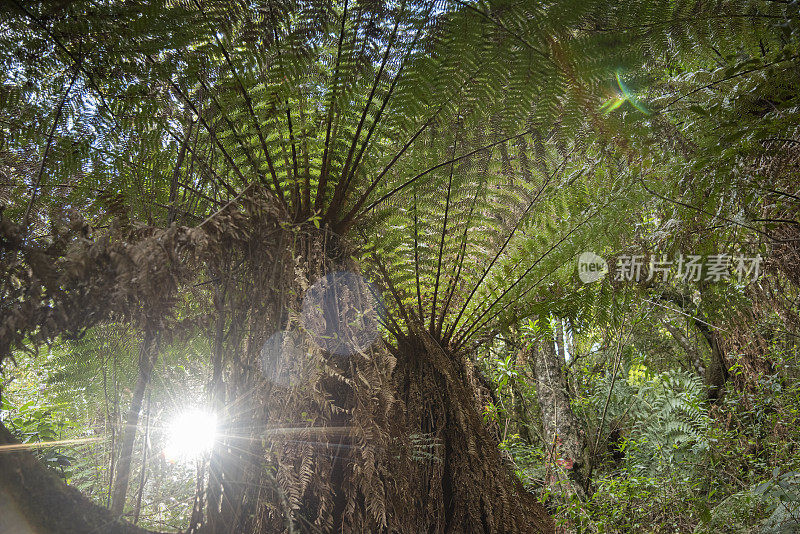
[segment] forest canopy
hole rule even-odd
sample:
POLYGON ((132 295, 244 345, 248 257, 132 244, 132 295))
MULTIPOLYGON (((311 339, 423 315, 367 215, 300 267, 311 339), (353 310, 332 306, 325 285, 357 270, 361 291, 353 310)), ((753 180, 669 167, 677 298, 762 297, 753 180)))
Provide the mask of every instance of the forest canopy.
POLYGON ((557 0, 237 1, 203 0, 10 2, 0 5, 0 508, 0 532, 43 533, 132 532, 241 533, 303 532, 476 533, 797 532, 800 528, 800 365, 798 361, 800 262, 800 13, 797 0, 646 1, 557 0))

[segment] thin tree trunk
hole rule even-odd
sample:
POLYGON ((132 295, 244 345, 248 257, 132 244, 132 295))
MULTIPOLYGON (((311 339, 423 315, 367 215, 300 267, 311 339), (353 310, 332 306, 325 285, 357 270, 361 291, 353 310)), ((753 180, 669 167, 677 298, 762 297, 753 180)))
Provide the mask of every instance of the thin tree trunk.
POLYGON ((574 332, 575 332, 574 325, 570 320, 569 327, 567 331, 567 346, 569 357, 569 362, 570 366, 572 366, 577 357, 577 350, 574 332))
POLYGON ((574 493, 581 497, 585 496, 588 466, 586 441, 571 407, 563 373, 564 359, 557 354, 552 339, 546 339, 533 347, 533 358, 536 377, 537 395, 542 414, 543 434, 550 456, 548 460, 556 474, 556 481, 563 483, 566 479, 573 483, 566 490, 574 493))
POLYGON ((151 403, 151 391, 148 391, 146 412, 145 419, 145 426, 142 449, 142 463, 140 475, 140 480, 134 512, 133 523, 138 524, 141 508, 143 490, 146 480, 147 451, 148 447, 149 432, 151 403))
POLYGON ((205 460, 202 459, 197 461, 197 472, 195 489, 195 493, 192 511, 189 523, 189 527, 186 532, 189 534, 195 534, 200 531, 204 518, 206 486, 205 479, 205 460))
POLYGON ((113 365, 112 370, 112 374, 114 390, 114 401, 111 422, 111 438, 109 458, 108 490, 106 497, 106 508, 111 508, 111 500, 113 493, 113 486, 115 478, 117 435, 117 423, 119 420, 120 408, 119 387, 117 371, 117 352, 113 349, 112 354, 113 365))
MULTIPOLYGON (((208 522, 207 527, 208 532, 222 532, 225 523, 231 521, 230 514, 226 507, 226 493, 224 487, 226 482, 224 474, 227 460, 229 460, 228 448, 225 443, 216 443, 210 460, 207 499, 208 508, 207 513, 208 522)), ((212 378, 210 386, 211 401, 213 409, 219 413, 224 413, 225 393, 225 385, 223 381, 225 327, 227 320, 227 315, 224 308, 225 290, 221 282, 217 282, 215 286, 214 304, 216 314, 214 335, 212 339, 212 352, 211 356, 212 370, 212 378)), ((222 276, 218 272, 214 276, 222 276)))
POLYGON ((675 327, 668 320, 663 322, 664 325, 667 330, 688 356, 695 371, 700 376, 704 376, 705 370, 698 348, 680 329, 675 327))
POLYGON ((691 303, 691 299, 677 293, 669 292, 664 292, 660 298, 676 304, 689 312, 697 329, 706 340, 711 351, 709 365, 705 372, 704 380, 708 390, 708 397, 712 402, 722 397, 724 388, 729 376, 724 350, 720 342, 720 338, 715 327, 708 322, 705 315, 691 303))
POLYGON ((139 356, 138 375, 131 402, 130 408, 127 414, 120 447, 120 453, 117 470, 117 474, 111 501, 111 511, 116 517, 123 514, 129 482, 134 442, 145 391, 150 381, 152 371, 157 353, 155 349, 155 334, 148 329, 140 346, 139 356))
POLYGON ((107 374, 105 363, 102 367, 103 383, 104 398, 105 416, 105 428, 108 430, 110 426, 110 445, 109 468, 108 474, 109 478, 108 492, 106 496, 106 508, 110 508, 110 498, 112 491, 114 458, 115 436, 114 428, 115 424, 115 420, 112 422, 111 414, 109 410, 109 405, 107 385, 107 374))
POLYGON ((514 400, 514 410, 516 421, 516 425, 518 429, 520 437, 528 446, 535 446, 536 440, 531 429, 531 417, 529 416, 527 404, 523 392, 518 391, 518 386, 512 385, 511 389, 514 400))
POLYGON ((564 332, 563 323, 562 319, 557 319, 555 323, 555 345, 558 356, 562 366, 566 363, 566 356, 564 340, 564 332))

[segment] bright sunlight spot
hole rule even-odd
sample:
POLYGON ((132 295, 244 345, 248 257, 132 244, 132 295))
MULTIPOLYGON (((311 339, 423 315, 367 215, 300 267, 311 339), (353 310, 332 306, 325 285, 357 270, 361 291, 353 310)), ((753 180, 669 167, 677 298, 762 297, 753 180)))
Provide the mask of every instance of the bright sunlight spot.
POLYGON ((215 415, 201 410, 192 410, 180 414, 167 426, 167 441, 164 451, 165 458, 170 462, 189 461, 199 458, 211 450, 216 438, 216 426, 217 420, 215 415))

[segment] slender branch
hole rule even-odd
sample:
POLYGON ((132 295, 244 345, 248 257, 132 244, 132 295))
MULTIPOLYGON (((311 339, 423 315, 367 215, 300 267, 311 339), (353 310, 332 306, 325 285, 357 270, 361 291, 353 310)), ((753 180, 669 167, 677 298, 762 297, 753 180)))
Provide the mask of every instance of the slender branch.
MULTIPOLYGON (((618 338, 617 346, 615 351, 616 359, 612 372, 611 382, 608 395, 605 401, 600 421, 596 438, 591 451, 589 470, 587 474, 587 487, 591 480, 592 464, 592 460, 596 454, 599 444, 600 439, 607 415, 607 412, 613 392, 613 388, 615 384, 619 368, 622 358, 622 353, 621 349, 623 336, 621 334, 618 338)), ((632 326, 627 337, 629 339, 633 332, 633 328, 632 326)))
POLYGON ((776 64, 797 59, 800 55, 794 55, 788 58, 773 61, 754 68, 745 70, 704 85, 694 89, 674 99, 666 104, 660 111, 662 113, 666 112, 674 104, 698 92, 715 86, 726 81, 755 72, 762 70, 776 64))
POLYGON ((771 218, 757 218, 752 221, 756 222, 781 223, 797 225, 800 225, 800 223, 796 220, 777 218, 779 219, 771 218))
POLYGON ((696 206, 664 196, 652 190, 645 184, 644 179, 640 177, 639 180, 645 190, 652 195, 664 200, 699 212, 707 215, 713 218, 721 220, 731 224, 751 230, 765 237, 771 241, 780 242, 793 241, 795 240, 786 240, 772 237, 766 232, 752 226, 732 220, 720 215, 715 214, 696 206))
POLYGON ((788 198, 791 198, 795 200, 800 201, 800 196, 795 195, 782 191, 770 188, 760 187, 753 184, 746 184, 753 188, 772 193, 780 196, 784 196, 788 198))

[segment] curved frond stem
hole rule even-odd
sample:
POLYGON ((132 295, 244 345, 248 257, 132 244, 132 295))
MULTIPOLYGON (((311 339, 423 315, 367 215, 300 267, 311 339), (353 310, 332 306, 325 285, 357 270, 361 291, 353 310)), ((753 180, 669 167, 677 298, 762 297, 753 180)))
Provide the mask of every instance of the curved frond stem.
POLYGON ((643 177, 640 177, 639 180, 645 190, 652 195, 665 201, 690 209, 694 210, 709 216, 715 219, 721 220, 730 224, 750 230, 762 236, 771 241, 777 242, 794 241, 791 239, 787 240, 773 237, 769 233, 757 228, 708 211, 696 206, 677 200, 669 198, 654 191, 648 187, 644 181, 643 177))
POLYGON ((299 219, 302 214, 302 204, 299 179, 299 168, 297 158, 297 153, 291 113, 291 107, 287 98, 286 104, 287 124, 289 136, 289 141, 291 148, 293 176, 293 192, 292 194, 294 206, 294 215, 295 219, 299 219))
MULTIPOLYGON (((355 203, 353 207, 337 224, 338 229, 342 232, 346 231, 351 225, 363 215, 367 213, 384 200, 396 192, 395 191, 373 203, 362 210, 360 210, 380 183, 384 176, 388 173, 422 133, 429 127, 444 108, 447 102, 446 98, 437 108, 434 112, 429 115, 420 127, 404 144, 401 148, 370 183, 355 203)), ((473 73, 462 83, 457 92, 457 95, 461 93, 467 85, 473 81, 475 77, 482 67, 482 65, 474 69, 473 73)))
MULTIPOLYGON (((235 197, 235 190, 221 177, 217 173, 212 166, 196 153, 196 147, 188 146, 187 144, 187 150, 192 157, 192 160, 197 162, 215 181, 235 197)), ((165 130, 169 136, 178 143, 181 143, 181 139, 167 126, 165 130)), ((220 203, 219 200, 210 199, 209 197, 204 197, 216 203, 220 203)))
POLYGON ((330 148, 331 132, 333 123, 337 89, 338 89, 340 66, 347 17, 348 5, 348 0, 344 0, 344 5, 338 42, 337 47, 337 52, 332 83, 331 94, 326 121, 326 133, 322 159, 321 168, 314 204, 314 211, 319 212, 324 204, 330 161, 330 148))
POLYGON ((478 14, 483 18, 495 25, 510 35, 529 49, 545 59, 551 60, 550 56, 540 49, 534 46, 524 38, 517 33, 511 30, 500 21, 492 17, 488 14, 473 5, 462 0, 457 0, 455 2, 468 10, 478 14))
MULTIPOLYGON (((226 48, 215 33, 215 40, 223 55, 236 80, 238 88, 244 99, 247 106, 248 112, 256 131, 271 176, 275 194, 283 208, 288 211, 288 207, 274 166, 274 162, 272 158, 255 112, 251 97, 249 93, 246 89, 240 77, 226 48)), ((197 0, 195 0, 195 4, 204 16, 206 16, 197 0)))
MULTIPOLYGON (((384 303, 382 297, 378 292, 373 284, 367 284, 368 288, 379 308, 379 319, 382 325, 398 340, 402 337, 402 328, 393 314, 388 309, 384 303)), ((384 278, 384 282, 390 290, 390 292, 395 300, 399 297, 394 286, 389 278, 384 278)), ((373 261, 378 261, 374 257, 373 261)), ((398 306, 402 305, 398 301, 398 306)))
POLYGON ((436 170, 469 157, 477 153, 482 151, 529 134, 534 130, 529 129, 518 134, 513 135, 492 143, 480 147, 458 156, 437 164, 416 175, 370 204, 364 211, 369 211, 386 200, 415 182, 419 179, 427 175, 436 170))
MULTIPOLYGON (((347 190, 351 182, 350 169, 357 145, 360 139, 362 130, 387 63, 396 38, 403 11, 406 3, 403 3, 395 23, 379 68, 374 80, 349 147, 347 156, 341 172, 341 177, 334 190, 334 194, 324 218, 327 222, 334 218, 342 207, 347 190)), ((380 119, 376 116, 375 124, 380 119)))
MULTIPOLYGON (((399 312, 406 324, 410 326, 412 323, 403 302, 399 292, 393 283, 382 261, 377 257, 373 255, 373 260, 378 268, 379 273, 390 292, 398 307, 399 312)), ((401 329, 399 333, 403 331, 401 329)))
MULTIPOLYGON (((227 162, 239 178, 243 184, 247 184, 248 180, 244 176, 241 170, 225 148, 196 106, 180 88, 175 81, 171 81, 170 84, 173 89, 189 107, 196 116, 217 147, 220 151, 227 162)), ((221 184, 231 196, 236 196, 237 192, 226 182, 222 180, 221 184)), ((151 63, 155 64, 153 57, 148 54, 147 58, 151 63)))
MULTIPOLYGON (((573 227, 546 251, 535 260, 514 282, 504 289, 502 293, 492 301, 490 305, 476 318, 466 330, 462 330, 460 335, 456 336, 456 346, 461 347, 469 338, 473 334, 488 324, 508 307, 510 303, 503 305, 491 315, 481 322, 496 305, 518 285, 522 282, 533 269, 555 250, 574 233, 597 215, 603 209, 617 198, 612 198, 602 206, 598 208, 573 227)), ((533 284, 521 293, 519 297, 523 297, 534 288, 538 286, 538 283, 545 278, 543 276, 537 283, 533 284)), ((471 314, 467 316, 466 321, 469 321, 476 308, 471 314)))
POLYGON ((795 54, 790 57, 781 59, 766 63, 760 66, 738 72, 715 81, 696 88, 686 93, 675 98, 669 102, 662 108, 659 110, 659 113, 667 113, 674 104, 692 95, 704 90, 709 89, 715 86, 730 80, 769 68, 771 66, 789 61, 793 61, 800 58, 800 54, 795 54))
POLYGON ((79 64, 76 64, 68 87, 65 89, 57 107, 56 114, 50 128, 37 175, 33 185, 32 192, 23 217, 23 228, 27 230, 30 217, 42 179, 47 159, 53 143, 56 128, 60 120, 64 106, 74 85, 80 68, 79 64))
POLYGON ((168 214, 167 224, 170 226, 176 221, 176 212, 177 192, 180 181, 181 168, 183 164, 187 150, 191 141, 193 126, 191 121, 186 129, 186 131, 184 139, 179 146, 177 159, 173 169, 170 185, 168 201, 170 208, 168 214))
POLYGON ((414 222, 414 226, 413 230, 414 234, 414 250, 415 264, 416 292, 418 304, 418 316, 423 317, 423 309, 421 295, 421 289, 419 263, 419 223, 417 191, 416 190, 416 186, 412 188, 413 200, 414 222))
MULTIPOLYGON (((364 154, 377 127, 380 123, 384 112, 390 100, 401 77, 409 59, 423 33, 424 26, 417 29, 413 39, 404 56, 401 60, 396 73, 383 99, 380 107, 369 129, 359 152, 352 166, 352 170, 348 178, 348 187, 350 181, 354 176, 362 160, 364 154)), ((422 20, 427 20, 436 2, 431 2, 422 20)), ((350 211, 341 223, 345 227, 351 222, 348 218, 350 215, 350 211)), ((345 197, 342 205, 346 204, 349 186, 345 192, 345 197)))
POLYGON ((450 303, 458 285, 466 256, 468 237, 468 233, 471 228, 471 224, 475 208, 483 186, 477 188, 471 202, 467 220, 462 237, 461 244, 449 282, 446 291, 446 301, 440 312, 439 325, 437 336, 441 337, 441 332, 444 326, 445 317, 447 312, 450 308, 450 303))
POLYGON ((236 128, 235 124, 230 119, 226 111, 222 106, 212 90, 202 78, 199 78, 199 82, 205 91, 206 91, 227 125, 233 133, 234 138, 245 155, 251 167, 256 174, 259 175, 261 181, 264 182, 263 176, 260 170, 260 167, 253 156, 248 146, 245 144, 236 128))
POLYGON ((79 69, 86 77, 89 85, 99 98, 102 108, 106 110, 116 123, 117 121, 116 116, 107 103, 105 95, 100 89, 91 72, 82 66, 82 62, 81 58, 76 58, 73 53, 69 50, 59 38, 50 31, 44 23, 17 0, 12 0, 13 4, 24 14, 45 32, 49 39, 53 41, 59 49, 63 51, 69 58, 75 67, 79 69))
POLYGON ((486 277, 503 253, 518 229, 524 221, 531 208, 535 205, 555 174, 554 172, 553 176, 549 175, 518 219, 507 236, 499 250, 497 251, 477 282, 473 287, 464 303, 461 307, 459 313, 446 334, 444 339, 447 340, 453 335, 454 331, 466 310, 473 297, 481 286, 486 277))
MULTIPOLYGON (((448 217, 450 209, 450 205, 452 188, 452 184, 455 162, 451 163, 445 200, 445 208, 437 261, 437 268, 434 286, 430 323, 430 331, 433 335, 437 329, 436 320, 436 309, 439 285, 444 249, 444 245, 447 234, 448 217)), ((456 140, 454 137, 453 144, 453 148, 451 158, 454 156, 456 148, 456 140)), ((416 269, 419 270, 419 264, 417 264, 416 269)))
MULTIPOLYGON (((346 230, 352 222, 356 220, 358 211, 369 196, 380 183, 381 180, 392 167, 424 131, 429 127, 433 120, 431 116, 414 134, 404 145, 392 159, 369 185, 350 211, 337 225, 342 233, 346 230)), ((369 206, 362 211, 367 212, 375 206, 369 206)))

